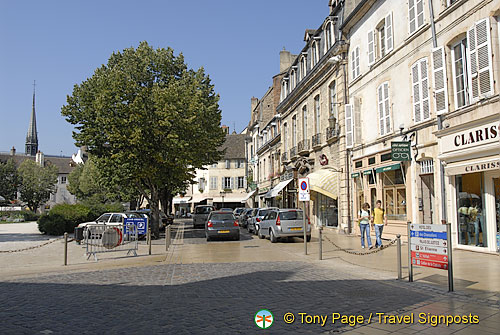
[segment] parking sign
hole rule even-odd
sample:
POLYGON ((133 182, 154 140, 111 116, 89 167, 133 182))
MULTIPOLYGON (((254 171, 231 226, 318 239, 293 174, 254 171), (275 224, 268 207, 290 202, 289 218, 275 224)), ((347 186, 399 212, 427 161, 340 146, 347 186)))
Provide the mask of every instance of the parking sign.
POLYGON ((301 178, 298 180, 299 190, 298 195, 299 201, 310 201, 310 197, 309 180, 308 178, 301 178))
POLYGON ((146 218, 125 218, 124 223, 124 232, 127 233, 127 224, 133 224, 137 226, 137 231, 139 235, 143 235, 147 233, 147 225, 148 219, 146 218))

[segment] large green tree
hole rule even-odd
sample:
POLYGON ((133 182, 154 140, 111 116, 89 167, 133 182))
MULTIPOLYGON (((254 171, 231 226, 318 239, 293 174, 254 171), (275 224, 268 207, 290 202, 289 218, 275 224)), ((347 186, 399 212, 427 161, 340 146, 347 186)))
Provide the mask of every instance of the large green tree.
POLYGON ((58 169, 53 165, 48 165, 44 167, 41 166, 33 160, 25 160, 19 165, 18 172, 21 180, 21 184, 19 189, 21 200, 25 202, 32 211, 35 212, 39 206, 50 198, 50 194, 55 192, 55 186, 57 182, 58 169))
POLYGON ((196 70, 188 69, 182 54, 175 56, 171 48, 154 49, 143 41, 137 48, 130 48, 112 54, 107 63, 96 69, 92 77, 74 87, 72 95, 67 97, 67 104, 62 107, 62 114, 76 129, 73 135, 77 146, 87 145, 88 152, 98 158, 100 171, 112 183, 119 185, 134 185, 149 202, 152 210, 152 231, 158 235, 160 193, 171 194, 178 185, 193 179, 194 170, 218 160, 222 155, 217 149, 224 141, 224 133, 220 127, 221 113, 218 103, 219 97, 215 92, 210 80, 202 68, 196 70))
POLYGON ((17 197, 17 190, 19 186, 19 178, 15 164, 12 158, 6 161, 8 162, 0 162, 0 196, 4 197, 7 200, 15 200, 17 197))

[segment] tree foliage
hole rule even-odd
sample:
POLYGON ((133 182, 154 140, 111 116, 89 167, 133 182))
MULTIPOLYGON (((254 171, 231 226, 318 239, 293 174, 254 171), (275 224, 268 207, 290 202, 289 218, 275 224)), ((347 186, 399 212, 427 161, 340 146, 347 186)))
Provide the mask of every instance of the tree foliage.
POLYGON ((57 182, 58 169, 53 165, 48 165, 44 167, 41 166, 33 160, 25 160, 19 166, 18 171, 21 181, 19 191, 21 200, 27 203, 28 207, 35 213, 39 206, 50 198, 50 194, 55 192, 55 186, 57 182))
POLYGON ((107 63, 96 69, 92 77, 74 87, 72 95, 67 97, 67 104, 62 107, 62 113, 76 129, 73 135, 77 146, 87 145, 88 152, 98 158, 100 170, 109 182, 118 185, 133 185, 147 198, 153 212, 153 228, 156 235, 158 224, 159 198, 161 193, 169 194, 185 183, 193 180, 195 169, 219 160, 221 153, 216 149, 224 142, 224 133, 220 127, 221 113, 218 103, 219 97, 215 92, 210 80, 202 68, 196 70, 188 69, 182 54, 175 56, 171 48, 154 49, 143 41, 137 49, 129 48, 112 54, 107 63))
POLYGON ((0 162, 0 196, 4 197, 7 200, 15 200, 17 197, 17 190, 19 186, 19 178, 15 164, 12 158, 6 161, 8 162, 0 162))

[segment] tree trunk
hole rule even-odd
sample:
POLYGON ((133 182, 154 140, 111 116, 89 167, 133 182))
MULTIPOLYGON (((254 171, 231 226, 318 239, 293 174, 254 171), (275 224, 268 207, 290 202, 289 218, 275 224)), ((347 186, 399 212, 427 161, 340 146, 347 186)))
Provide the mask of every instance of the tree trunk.
POLYGON ((154 187, 152 187, 151 190, 151 199, 150 203, 151 215, 151 233, 155 238, 159 238, 160 234, 159 233, 159 222, 160 218, 159 213, 159 194, 158 190, 154 187))

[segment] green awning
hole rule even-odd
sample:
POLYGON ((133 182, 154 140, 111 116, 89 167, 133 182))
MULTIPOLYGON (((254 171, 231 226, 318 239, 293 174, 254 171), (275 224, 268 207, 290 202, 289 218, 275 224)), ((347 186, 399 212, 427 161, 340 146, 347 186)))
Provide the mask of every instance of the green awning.
POLYGON ((369 175, 373 173, 371 169, 369 170, 367 170, 363 171, 363 175, 369 175))
POLYGON ((401 167, 402 166, 398 163, 396 164, 390 165, 382 167, 377 168, 376 171, 378 173, 390 171, 400 169, 401 167))
POLYGON ((351 173, 351 177, 354 178, 358 178, 360 175, 360 173, 358 172, 354 173, 351 173))

